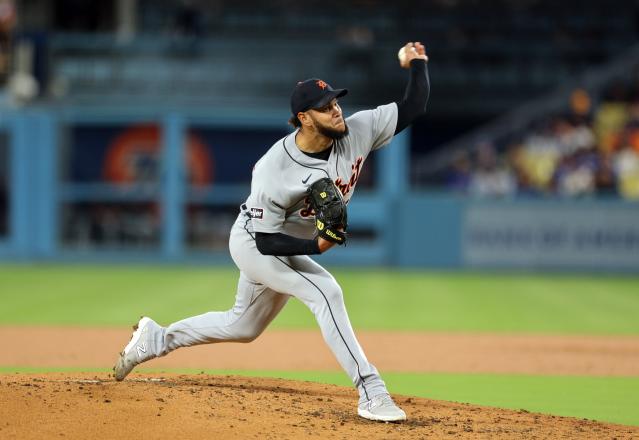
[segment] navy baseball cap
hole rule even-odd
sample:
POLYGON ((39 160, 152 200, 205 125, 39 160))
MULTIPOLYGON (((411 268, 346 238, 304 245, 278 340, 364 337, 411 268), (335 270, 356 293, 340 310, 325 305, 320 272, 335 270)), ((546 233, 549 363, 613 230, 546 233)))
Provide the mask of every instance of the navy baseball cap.
POLYGON ((332 99, 342 97, 348 93, 348 89, 334 89, 327 83, 321 79, 313 78, 298 82, 291 96, 291 111, 293 115, 297 115, 298 113, 307 111, 311 109, 320 108, 328 104, 332 99))

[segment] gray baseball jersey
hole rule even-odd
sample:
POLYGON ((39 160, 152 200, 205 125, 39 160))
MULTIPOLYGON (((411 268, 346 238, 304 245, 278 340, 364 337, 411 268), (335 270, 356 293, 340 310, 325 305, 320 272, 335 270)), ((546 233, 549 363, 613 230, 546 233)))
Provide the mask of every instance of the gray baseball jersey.
POLYGON ((254 169, 250 195, 246 201, 231 231, 229 246, 232 257, 240 272, 234 308, 223 312, 210 312, 174 323, 154 335, 153 351, 158 357, 180 347, 216 342, 250 342, 258 336, 283 308, 290 297, 297 297, 313 312, 326 342, 360 393, 360 404, 388 391, 377 370, 368 360, 354 334, 345 306, 341 288, 332 275, 308 256, 295 256, 287 257, 262 255, 256 248, 254 232, 274 233, 279 232, 302 238, 311 238, 315 230, 313 214, 304 200, 306 188, 314 181, 327 176, 334 180, 348 202, 353 193, 364 162, 370 152, 390 142, 397 124, 397 106, 393 103, 371 110, 359 112, 346 119, 349 134, 335 143, 328 161, 312 158, 301 152, 295 143, 295 132, 275 143, 257 163, 254 169))
POLYGON ((315 232, 314 216, 306 200, 305 193, 308 186, 315 181, 324 177, 330 177, 341 191, 347 204, 355 189, 364 162, 371 151, 387 144, 393 136, 397 119, 397 107, 395 102, 372 110, 361 111, 346 119, 349 131, 348 135, 336 142, 327 161, 308 156, 298 149, 295 143, 296 131, 274 144, 255 166, 252 179, 251 193, 246 202, 252 217, 252 231, 270 233, 280 232, 300 238, 311 238, 315 232))

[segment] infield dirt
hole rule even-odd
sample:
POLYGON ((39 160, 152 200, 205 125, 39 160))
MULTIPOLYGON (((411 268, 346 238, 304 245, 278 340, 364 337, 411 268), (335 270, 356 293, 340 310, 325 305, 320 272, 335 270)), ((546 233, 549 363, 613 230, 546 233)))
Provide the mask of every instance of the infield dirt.
MULTIPOLYGON (((381 439, 471 438, 476 439, 624 439, 639 438, 639 427, 610 424, 586 420, 403 396, 393 396, 410 417, 406 423, 396 424, 372 422, 359 418, 356 411, 357 396, 355 389, 308 382, 232 376, 145 374, 134 372, 123 382, 117 382, 107 373, 0 374, 0 439, 110 439, 114 438, 175 439, 246 439, 356 438, 381 439)), ((607 375, 639 375, 639 338, 633 337, 537 336, 359 332, 361 342, 368 355, 381 371, 431 371, 607 375)), ((231 369, 339 370, 337 363, 323 343, 319 332, 268 331, 252 344, 220 344, 179 350, 169 356, 149 362, 145 367, 156 369, 171 368, 231 369)), ((39 368, 110 368, 130 335, 130 329, 109 329, 0 327, 3 348, 0 352, 0 365, 39 368)))
POLYGON ((32 375, 15 374, 0 376, 0 439, 61 439, 146 438, 224 439, 237 438, 279 439, 321 438, 348 439, 356 438, 381 439, 470 438, 474 439, 605 438, 629 439, 639 437, 639 428, 584 420, 409 397, 394 396, 410 417, 406 423, 388 424, 368 421, 357 417, 354 404, 357 397, 354 390, 341 387, 305 382, 231 376, 133 375, 128 381, 117 383, 106 374, 60 374, 32 375))
MULTIPOLYGON (((527 335, 362 331, 357 331, 357 336, 367 356, 381 372, 429 372, 572 375, 599 376, 639 376, 639 336, 527 335)), ((213 370, 217 369, 234 370, 343 371, 324 342, 319 330, 269 330, 249 344, 232 343, 205 345, 176 350, 168 356, 150 361, 143 366, 155 370, 183 368, 213 370)), ((63 327, 0 327, 0 339, 4 346, 0 353, 0 365, 16 367, 98 369, 112 366, 117 358, 117 354, 130 339, 131 329, 63 327)))

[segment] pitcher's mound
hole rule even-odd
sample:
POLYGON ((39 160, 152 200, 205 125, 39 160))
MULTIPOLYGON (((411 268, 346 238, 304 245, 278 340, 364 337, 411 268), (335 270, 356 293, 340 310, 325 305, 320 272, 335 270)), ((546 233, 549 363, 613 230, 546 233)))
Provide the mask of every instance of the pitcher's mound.
POLYGON ((479 438, 501 439, 550 438, 639 438, 639 428, 584 420, 410 397, 394 396, 395 400, 407 413, 408 421, 396 424, 373 422, 359 418, 356 411, 357 395, 353 389, 329 385, 277 379, 230 376, 143 375, 133 374, 123 382, 117 382, 107 374, 74 373, 37 375, 12 374, 0 375, 0 439, 64 439, 141 438, 228 439, 232 438, 279 439, 319 438, 343 439, 362 438, 366 439, 479 438))

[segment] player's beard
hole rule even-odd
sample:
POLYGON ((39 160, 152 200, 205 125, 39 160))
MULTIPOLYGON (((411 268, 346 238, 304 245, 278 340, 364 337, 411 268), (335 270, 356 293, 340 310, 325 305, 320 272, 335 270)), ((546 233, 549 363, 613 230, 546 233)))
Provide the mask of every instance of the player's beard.
POLYGON ((324 126, 319 123, 315 121, 318 132, 323 135, 333 140, 337 140, 341 139, 347 135, 349 131, 348 126, 344 120, 344 130, 339 130, 324 126))

